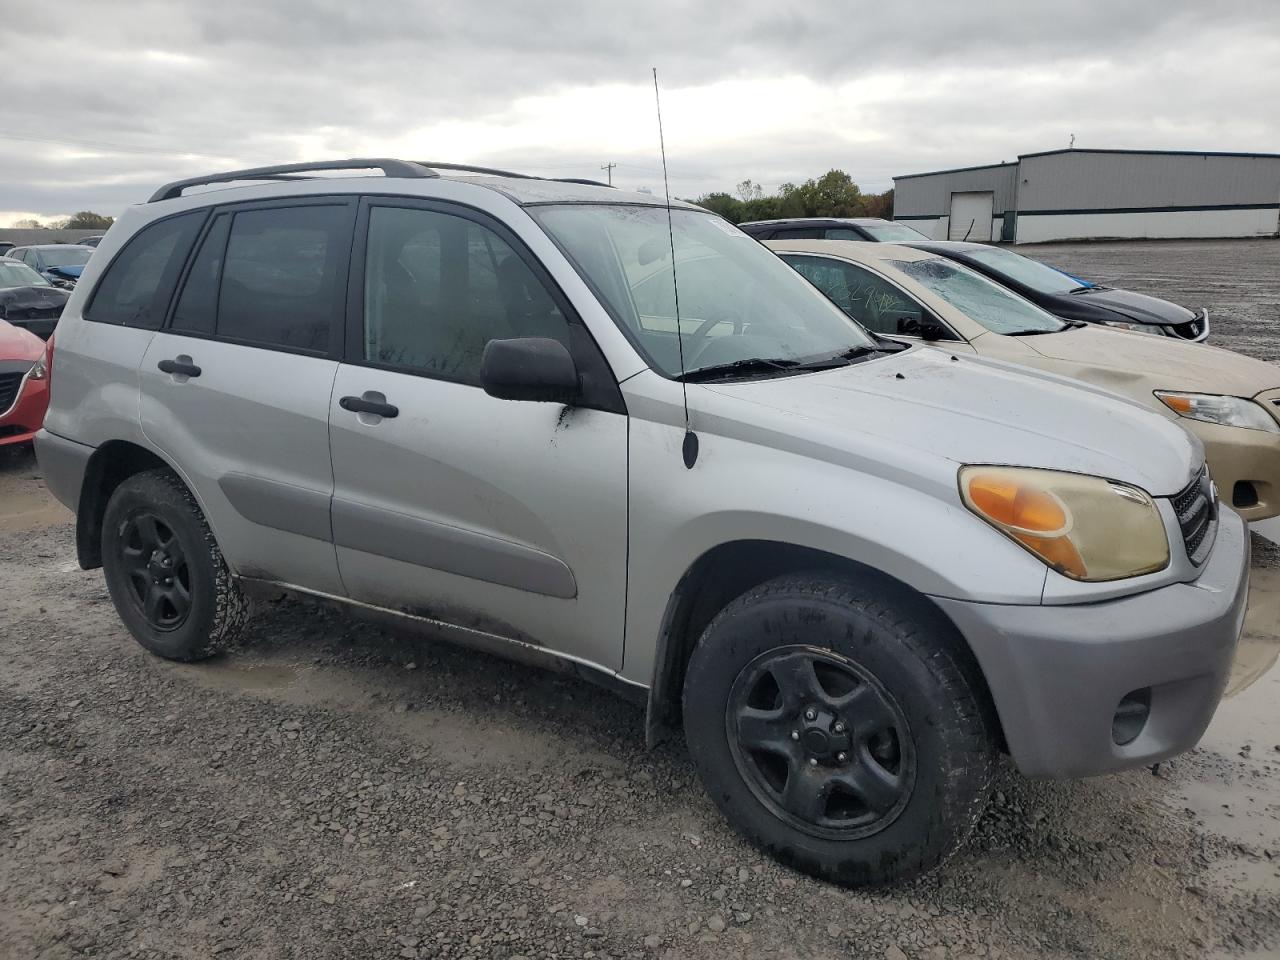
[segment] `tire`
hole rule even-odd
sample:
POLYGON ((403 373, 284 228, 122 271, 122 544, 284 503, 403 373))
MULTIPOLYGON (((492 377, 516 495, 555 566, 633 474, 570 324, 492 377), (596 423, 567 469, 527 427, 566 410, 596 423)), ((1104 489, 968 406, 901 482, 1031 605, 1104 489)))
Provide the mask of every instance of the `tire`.
POLYGON ((167 659, 189 662, 205 659, 237 643, 249 617, 249 605, 229 570, 195 499, 177 476, 165 468, 134 474, 119 485, 109 497, 102 527, 102 560, 107 587, 121 619, 141 645, 149 651, 167 659))
POLYGON ((709 624, 692 652, 683 689, 684 730, 693 762, 717 807, 743 836, 773 857, 808 874, 848 886, 876 886, 905 880, 939 866, 966 841, 985 808, 996 761, 996 739, 977 677, 953 651, 960 638, 943 634, 927 617, 912 619, 903 602, 886 602, 883 586, 818 573, 786 576, 759 585, 730 603, 709 624))

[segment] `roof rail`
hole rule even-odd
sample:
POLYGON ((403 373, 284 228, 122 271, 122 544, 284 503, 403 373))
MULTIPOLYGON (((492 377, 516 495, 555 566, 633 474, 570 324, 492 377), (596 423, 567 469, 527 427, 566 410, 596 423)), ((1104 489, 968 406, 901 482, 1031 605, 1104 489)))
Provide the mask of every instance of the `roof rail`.
POLYGON ((185 189, 190 187, 218 183, 248 180, 288 180, 308 178, 291 175, 326 170, 346 170, 379 169, 386 177, 413 178, 430 178, 440 176, 434 171, 414 162, 383 158, 379 159, 357 159, 296 163, 247 169, 174 181, 163 186, 150 197, 148 203, 180 197, 185 189))
POLYGON ((511 178, 537 180, 607 187, 612 185, 593 180, 580 178, 557 178, 545 177, 473 165, 426 161, 414 161, 423 167, 454 171, 478 173, 511 178))

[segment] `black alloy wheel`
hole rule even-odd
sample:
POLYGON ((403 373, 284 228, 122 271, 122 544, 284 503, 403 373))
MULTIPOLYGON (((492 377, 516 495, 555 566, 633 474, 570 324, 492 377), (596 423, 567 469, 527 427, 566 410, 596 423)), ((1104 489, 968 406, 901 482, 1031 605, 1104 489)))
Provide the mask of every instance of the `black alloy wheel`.
POLYGON ((154 513, 143 510, 130 515, 124 525, 119 539, 122 565, 128 575, 130 598, 150 627, 160 631, 169 631, 180 627, 188 617, 192 604, 192 583, 191 572, 181 544, 173 529, 154 513))
POLYGON ((739 772, 759 801, 785 822, 813 836, 836 840, 856 839, 874 834, 892 823, 911 798, 915 777, 915 751, 906 718, 898 704, 867 671, 831 650, 805 646, 786 646, 767 651, 746 665, 734 680, 726 710, 727 737, 739 772))

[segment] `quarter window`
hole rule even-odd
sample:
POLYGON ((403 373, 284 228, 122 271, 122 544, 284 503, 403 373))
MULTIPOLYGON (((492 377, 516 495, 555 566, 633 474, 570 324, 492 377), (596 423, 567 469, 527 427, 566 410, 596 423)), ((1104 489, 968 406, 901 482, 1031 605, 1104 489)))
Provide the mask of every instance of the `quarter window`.
POLYGON ((162 220, 147 227, 136 235, 110 265, 97 287, 85 316, 92 321, 154 330, 160 326, 179 274, 204 215, 204 210, 162 220))
POLYGON ((849 262, 819 257, 785 256, 786 261, 864 327, 882 335, 918 335, 925 310, 895 286, 873 273, 849 262))
POLYGON ((372 363, 405 368, 444 379, 477 385, 484 346, 491 340, 521 337, 551 337, 570 347, 570 325, 539 278, 504 239, 485 226, 465 218, 423 209, 375 206, 370 209, 364 287, 363 358, 372 363))

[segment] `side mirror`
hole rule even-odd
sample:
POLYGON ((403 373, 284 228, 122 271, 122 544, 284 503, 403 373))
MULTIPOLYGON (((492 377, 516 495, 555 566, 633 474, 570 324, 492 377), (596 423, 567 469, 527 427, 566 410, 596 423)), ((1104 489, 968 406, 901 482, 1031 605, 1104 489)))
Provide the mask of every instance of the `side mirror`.
POLYGON ((949 329, 933 316, 926 315, 921 318, 918 334, 921 340, 928 342, 953 339, 949 329))
POLYGON ((573 359, 566 347, 556 339, 527 337, 516 339, 492 340, 487 343, 483 353, 480 372, 481 384, 486 393, 498 399, 533 401, 572 404, 581 397, 580 378, 573 359))

